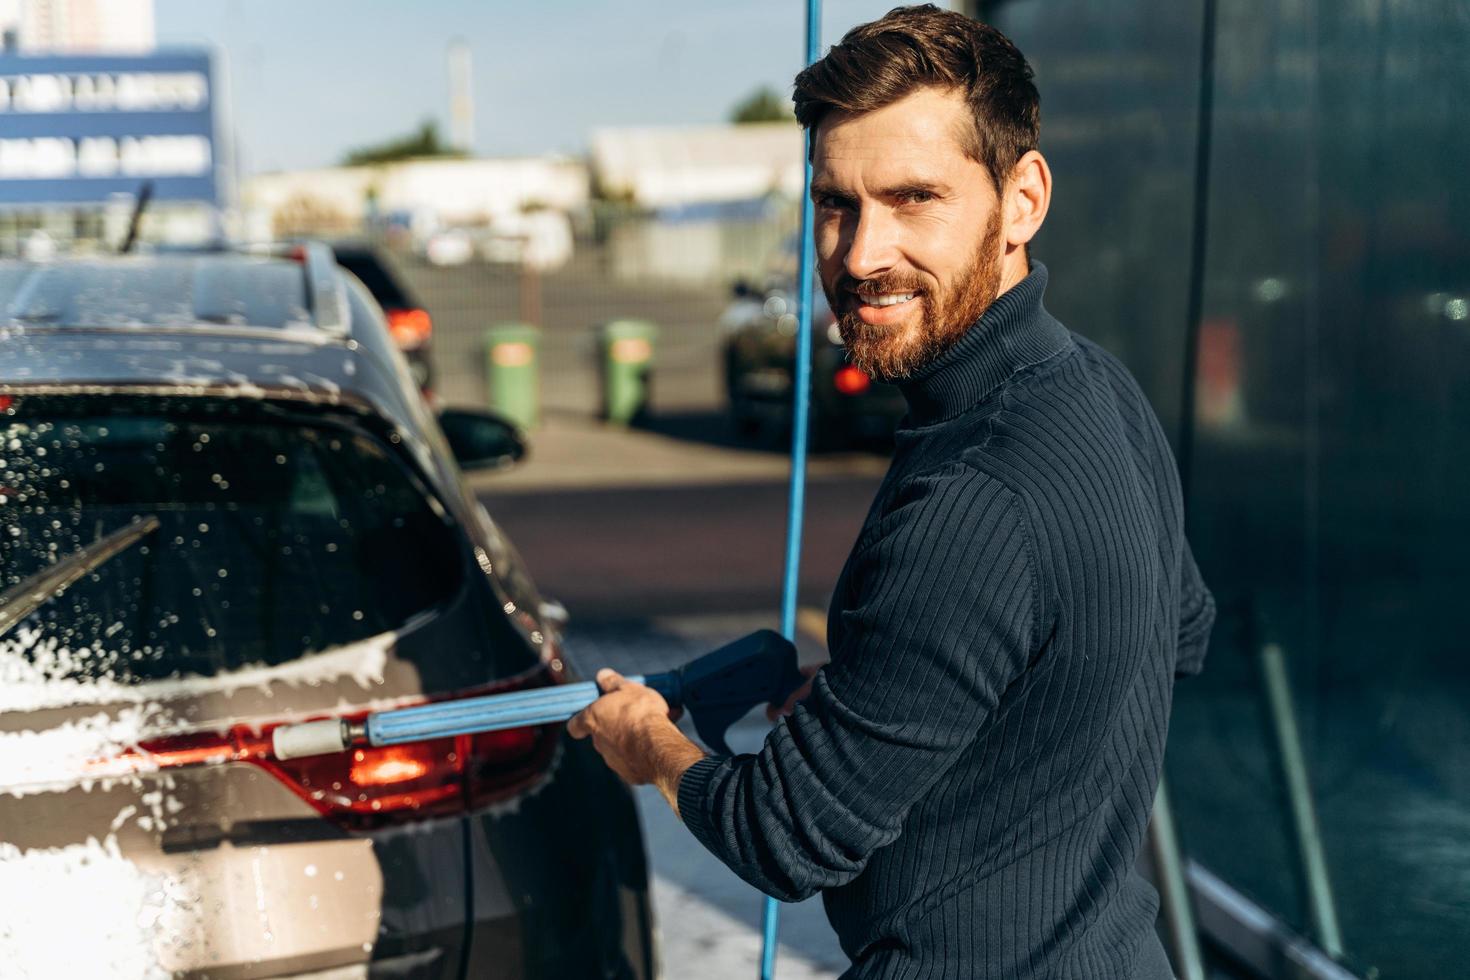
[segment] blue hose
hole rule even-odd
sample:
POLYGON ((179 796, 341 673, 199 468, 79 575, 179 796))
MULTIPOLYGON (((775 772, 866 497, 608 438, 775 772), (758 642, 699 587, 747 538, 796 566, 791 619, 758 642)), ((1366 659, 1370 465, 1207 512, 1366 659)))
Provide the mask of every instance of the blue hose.
MULTIPOLYGON (((797 294, 798 316, 793 387, 793 424, 789 502, 780 632, 795 643, 802 532, 804 511, 811 376, 813 270, 815 262, 813 230, 814 208, 810 193, 812 174, 810 143, 812 135, 808 132, 802 195, 801 248, 797 294)), ((760 980, 773 980, 778 936, 780 909, 777 899, 766 897, 763 905, 760 980)), ((807 0, 805 64, 810 65, 818 59, 820 34, 820 0, 807 0)))

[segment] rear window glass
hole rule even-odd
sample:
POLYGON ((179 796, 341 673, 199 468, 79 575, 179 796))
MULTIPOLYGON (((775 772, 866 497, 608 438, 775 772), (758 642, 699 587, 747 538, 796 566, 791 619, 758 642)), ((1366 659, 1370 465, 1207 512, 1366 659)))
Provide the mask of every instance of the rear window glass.
POLYGON ((188 674, 207 676, 253 664, 277 664, 393 629, 453 596, 462 580, 461 548, 446 519, 388 445, 355 428, 286 416, 272 419, 230 404, 208 406, 183 400, 124 408, 61 398, 18 400, 11 416, 0 415, 0 586, 12 602, 60 561, 93 565, 59 594, 41 602, 0 639, 0 648, 48 658, 64 675, 134 682, 188 674), (113 549, 98 546, 112 535, 113 549))
POLYGON ((299 264, 279 259, 204 256, 200 257, 166 257, 57 263, 53 265, 12 264, 0 268, 0 321, 26 325, 86 327, 174 327, 207 324, 285 328, 311 325, 312 316, 307 304, 305 277, 299 264))

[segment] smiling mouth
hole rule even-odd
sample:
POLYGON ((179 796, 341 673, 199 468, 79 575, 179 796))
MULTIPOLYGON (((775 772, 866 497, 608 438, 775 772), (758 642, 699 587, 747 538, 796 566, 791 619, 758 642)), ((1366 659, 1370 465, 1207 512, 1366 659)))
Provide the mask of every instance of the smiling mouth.
POLYGON ((911 301, 918 296, 918 292, 903 292, 901 293, 892 293, 874 294, 856 293, 859 302, 865 305, 881 308, 896 306, 911 301))

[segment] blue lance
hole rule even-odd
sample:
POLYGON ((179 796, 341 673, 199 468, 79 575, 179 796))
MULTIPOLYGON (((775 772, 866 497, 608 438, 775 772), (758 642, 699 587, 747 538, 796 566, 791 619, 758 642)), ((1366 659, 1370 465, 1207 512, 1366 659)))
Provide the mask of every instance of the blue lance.
MULTIPOLYGON (((814 223, 814 205, 811 196, 813 135, 807 132, 804 159, 798 293, 798 323, 794 360, 792 453, 780 632, 790 643, 795 643, 799 577, 805 498, 811 377, 813 272, 815 263, 813 227, 814 223)), ((776 899, 766 895, 763 906, 760 980, 773 980, 779 928, 780 905, 776 899)), ((821 9, 820 0, 807 0, 804 65, 812 65, 819 56, 821 9)))
MULTIPOLYGON (((356 747, 383 747, 454 736, 565 722, 595 701, 601 693, 594 681, 557 685, 375 712, 356 722, 335 718, 283 725, 272 731, 272 754, 283 760, 340 752, 356 747)), ((672 708, 685 708, 702 740, 718 752, 731 755, 726 739, 727 728, 759 704, 784 702, 804 682, 793 643, 771 630, 760 630, 706 654, 673 671, 627 678, 660 691, 672 708)))

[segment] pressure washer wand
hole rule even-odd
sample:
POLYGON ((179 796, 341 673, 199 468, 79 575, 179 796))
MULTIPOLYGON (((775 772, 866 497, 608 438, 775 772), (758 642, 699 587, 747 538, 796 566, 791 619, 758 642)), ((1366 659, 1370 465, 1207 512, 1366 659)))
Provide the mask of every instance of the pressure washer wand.
MULTIPOLYGON (((340 752, 359 746, 381 747, 446 737, 568 721, 602 694, 594 682, 583 682, 371 713, 358 723, 329 719, 279 726, 272 734, 274 756, 281 760, 340 752)), ((659 691, 672 708, 686 708, 702 741, 719 753, 732 755, 726 741, 727 728, 760 703, 782 703, 806 681, 798 669, 795 645, 777 633, 762 629, 703 656, 673 671, 627 678, 659 691)))

